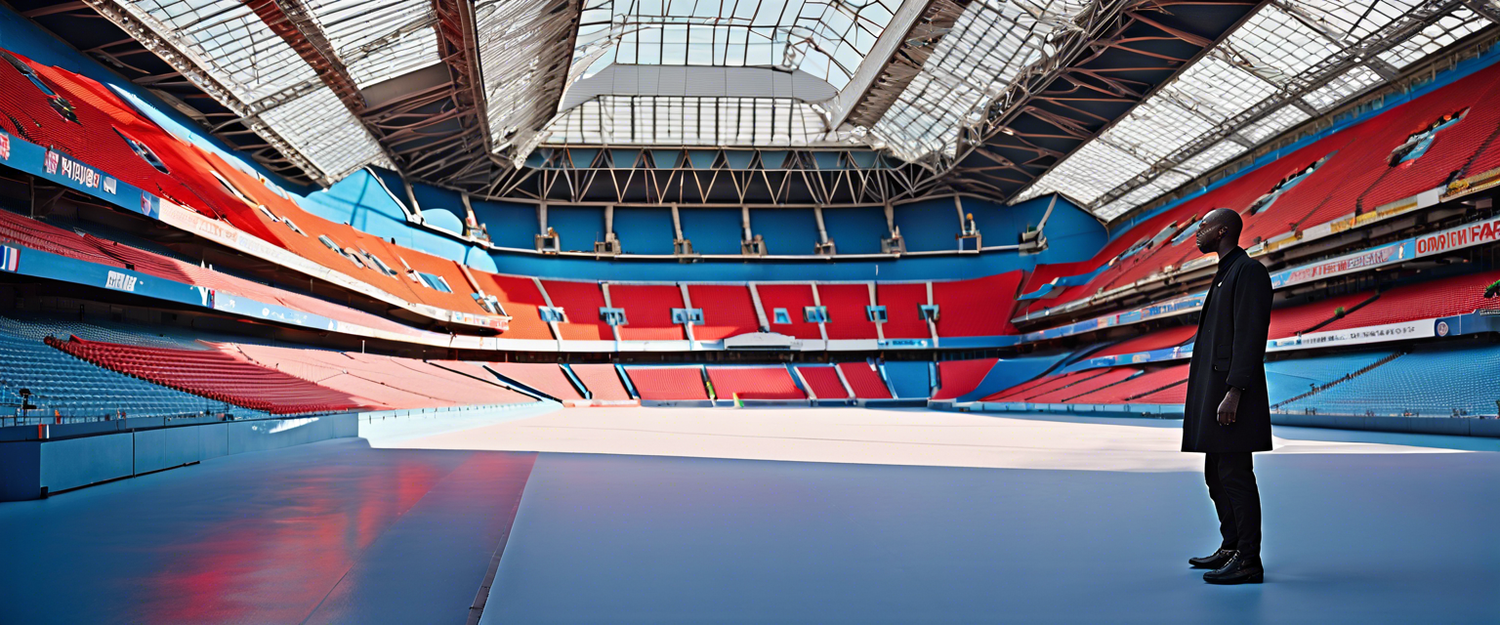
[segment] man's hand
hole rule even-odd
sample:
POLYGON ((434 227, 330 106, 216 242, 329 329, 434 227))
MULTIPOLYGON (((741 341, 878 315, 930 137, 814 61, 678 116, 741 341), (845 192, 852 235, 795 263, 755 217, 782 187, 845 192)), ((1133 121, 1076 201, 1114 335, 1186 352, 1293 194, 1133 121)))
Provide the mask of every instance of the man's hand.
POLYGON ((1238 404, 1242 390, 1234 387, 1230 387, 1217 410, 1217 418, 1220 425, 1229 425, 1235 422, 1238 404))

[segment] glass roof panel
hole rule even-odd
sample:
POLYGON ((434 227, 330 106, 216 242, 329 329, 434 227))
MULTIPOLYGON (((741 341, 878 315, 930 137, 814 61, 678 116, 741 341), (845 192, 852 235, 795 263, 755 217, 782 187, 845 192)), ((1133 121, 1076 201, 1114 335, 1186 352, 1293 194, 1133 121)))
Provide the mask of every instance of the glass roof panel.
POLYGON ((937 46, 920 71, 887 112, 872 129, 881 142, 901 158, 913 161, 937 150, 952 156, 959 125, 978 123, 988 102, 999 95, 1021 70, 1043 56, 1044 36, 1054 32, 1058 25, 1085 4, 1076 0, 1028 0, 1017 2, 982 0, 970 4, 937 46))
POLYGON ((428 0, 324 0, 312 3, 311 7, 326 35, 356 83, 362 88, 439 62, 435 26, 437 19, 428 0))
POLYGON ((1369 68, 1361 65, 1354 67, 1333 79, 1325 85, 1303 97, 1303 101, 1322 112, 1332 108, 1349 97, 1381 82, 1381 77, 1369 68))
POLYGON ((1248 125, 1240 131, 1240 135, 1251 142, 1257 144, 1274 137, 1288 129, 1309 119, 1310 115, 1297 106, 1287 105, 1248 125))
POLYGON ((337 180, 367 164, 375 164, 390 168, 392 164, 386 159, 378 145, 331 90, 325 88, 316 90, 266 112, 261 117, 332 179, 337 180))
POLYGON ((1408 40, 1379 55, 1379 58, 1397 68, 1402 68, 1489 25, 1489 20, 1465 8, 1460 8, 1436 22, 1428 26, 1408 40))
POLYGON ((1148 169, 1150 165, 1139 158, 1099 140, 1095 140, 1086 144, 1033 185, 1020 199, 1024 200, 1051 192, 1061 192, 1078 201, 1089 204, 1105 193, 1148 169))
POLYGON ((773 66, 806 71, 842 89, 894 16, 901 0, 587 0, 573 61, 595 71, 611 63, 659 65, 748 66, 773 66))
POLYGON ((1188 159, 1178 166, 1177 170, 1195 176, 1201 175, 1246 152, 1247 148, 1232 140, 1226 139, 1215 144, 1188 159))
POLYGON ((1229 37, 1223 51, 1247 64, 1256 73, 1273 81, 1282 82, 1299 74, 1339 51, 1340 47, 1323 34, 1304 23, 1303 19, 1289 12, 1270 6, 1260 11, 1229 37))
POLYGON ((559 144, 630 145, 733 145, 779 147, 792 147, 831 143, 837 139, 828 132, 823 116, 813 107, 803 101, 787 98, 697 97, 663 96, 617 96, 607 95, 592 99, 571 109, 549 126, 547 142, 559 144))

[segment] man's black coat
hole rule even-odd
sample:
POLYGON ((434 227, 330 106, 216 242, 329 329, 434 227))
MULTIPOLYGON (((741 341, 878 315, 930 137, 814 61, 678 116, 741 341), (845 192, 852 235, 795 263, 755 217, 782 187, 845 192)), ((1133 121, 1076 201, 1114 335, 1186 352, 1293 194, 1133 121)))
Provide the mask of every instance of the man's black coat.
POLYGON ((1264 359, 1272 299, 1272 291, 1268 270, 1237 246, 1221 260, 1202 309, 1191 360, 1185 406, 1182 451, 1215 453, 1267 451, 1272 447, 1264 359), (1242 389, 1235 422, 1229 425, 1219 425, 1216 412, 1230 386, 1242 389))

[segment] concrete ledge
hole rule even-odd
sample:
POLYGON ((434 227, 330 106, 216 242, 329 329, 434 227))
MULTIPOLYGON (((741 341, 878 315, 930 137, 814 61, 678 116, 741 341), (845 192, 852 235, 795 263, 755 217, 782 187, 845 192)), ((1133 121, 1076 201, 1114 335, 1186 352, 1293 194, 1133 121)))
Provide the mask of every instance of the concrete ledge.
POLYGON ((929 401, 924 398, 917 398, 915 399, 856 399, 854 404, 859 406, 873 408, 906 407, 926 407, 929 401))
POLYGON ((222 456, 287 447, 329 439, 357 436, 358 416, 348 413, 322 416, 173 425, 85 435, 84 430, 99 429, 117 430, 129 426, 125 421, 102 424, 75 424, 79 427, 49 426, 25 428, 38 432, 35 439, 0 442, 0 501, 37 499, 55 493, 187 465, 222 456), (50 438, 50 429, 59 427, 73 438, 50 438))
MULTIPOLYGON (((799 407, 806 407, 812 405, 810 400, 802 399, 741 399, 740 401, 744 406, 751 407, 771 407, 776 406, 799 407)), ((731 407, 735 406, 735 400, 731 399, 718 399, 713 404, 718 407, 731 407)))
POLYGON ((640 405, 644 407, 714 407, 714 400, 641 400, 640 405))

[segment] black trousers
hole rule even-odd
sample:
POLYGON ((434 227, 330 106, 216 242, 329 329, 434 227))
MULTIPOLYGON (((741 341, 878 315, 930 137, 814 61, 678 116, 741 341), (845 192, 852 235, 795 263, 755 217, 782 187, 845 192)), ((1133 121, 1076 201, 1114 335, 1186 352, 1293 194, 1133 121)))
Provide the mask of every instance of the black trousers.
POLYGON ((1258 489, 1253 471, 1251 452, 1235 453, 1206 453, 1205 478, 1219 520, 1222 539, 1221 548, 1237 550, 1247 559, 1259 559, 1261 542, 1261 509, 1258 489))

